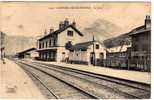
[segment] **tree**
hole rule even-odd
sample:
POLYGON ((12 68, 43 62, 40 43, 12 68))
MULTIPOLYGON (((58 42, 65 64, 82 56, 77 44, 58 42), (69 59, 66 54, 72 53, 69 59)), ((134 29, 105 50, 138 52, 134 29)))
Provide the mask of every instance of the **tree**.
POLYGON ((71 41, 69 41, 65 44, 65 48, 69 50, 71 50, 69 49, 73 46, 72 45, 71 41))

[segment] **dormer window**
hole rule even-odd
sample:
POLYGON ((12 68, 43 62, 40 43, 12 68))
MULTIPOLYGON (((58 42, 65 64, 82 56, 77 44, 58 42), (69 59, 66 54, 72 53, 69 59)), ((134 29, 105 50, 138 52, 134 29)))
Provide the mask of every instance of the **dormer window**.
POLYGON ((73 31, 69 30, 67 32, 68 37, 69 36, 73 36, 73 31))

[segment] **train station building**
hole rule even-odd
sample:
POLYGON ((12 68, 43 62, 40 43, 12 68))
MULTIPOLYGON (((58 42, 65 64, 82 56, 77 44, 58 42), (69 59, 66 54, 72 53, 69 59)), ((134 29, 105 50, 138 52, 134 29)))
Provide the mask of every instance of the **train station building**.
POLYGON ((130 60, 129 61, 129 65, 132 67, 136 67, 136 69, 142 69, 140 70, 150 71, 151 69, 150 65, 151 67, 151 20, 150 16, 146 16, 144 25, 138 27, 134 29, 130 32, 130 36, 132 39, 132 43, 131 52, 129 56, 130 60))
POLYGON ((39 58, 40 60, 49 61, 55 61, 59 62, 64 61, 67 59, 68 59, 69 50, 66 49, 66 45, 69 43, 73 44, 71 45, 78 43, 83 37, 83 33, 82 33, 78 30, 76 26, 76 22, 74 20, 71 24, 68 20, 69 19, 65 19, 65 20, 59 23, 59 29, 58 29, 54 31, 54 29, 50 29, 50 32, 48 33, 45 32, 46 35, 39 39, 38 42, 38 48, 37 52, 39 52, 39 58))
POLYGON ((50 29, 50 33, 45 32, 46 35, 39 39, 38 42, 38 47, 37 51, 39 54, 39 60, 50 61, 64 62, 73 63, 90 65, 97 65, 111 67, 121 68, 123 67, 129 69, 134 69, 146 71, 150 71, 151 55, 151 21, 150 16, 146 16, 144 25, 138 27, 134 29, 133 29, 129 32, 121 35, 116 38, 111 39, 108 44, 110 46, 106 46, 105 44, 93 39, 93 40, 85 42, 78 42, 82 40, 84 35, 78 30, 76 26, 76 22, 69 23, 68 18, 63 21, 59 23, 59 29, 55 31, 53 30, 55 29, 50 29), (112 44, 116 44, 117 41, 117 45, 113 46, 110 45, 112 44))
POLYGON ((133 29, 129 32, 122 35, 118 36, 116 40, 114 39, 116 38, 110 39, 109 43, 108 43, 110 47, 107 47, 106 50, 107 50, 106 57, 106 66, 111 67, 120 68, 124 68, 136 70, 146 71, 150 71, 151 69, 151 21, 150 16, 146 16, 144 22, 145 20, 144 25, 142 25, 133 29), (116 43, 117 45, 112 47, 110 46, 111 44, 116 42, 116 41, 120 41, 118 45, 118 42, 116 43))

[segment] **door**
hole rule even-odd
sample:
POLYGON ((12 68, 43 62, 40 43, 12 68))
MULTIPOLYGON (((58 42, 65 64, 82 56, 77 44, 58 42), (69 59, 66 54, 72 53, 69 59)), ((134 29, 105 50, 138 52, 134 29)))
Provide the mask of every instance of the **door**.
POLYGON ((62 62, 65 62, 66 58, 66 56, 65 52, 62 52, 62 62))
POLYGON ((95 55, 92 51, 90 54, 90 64, 93 64, 94 66, 95 62, 95 55))

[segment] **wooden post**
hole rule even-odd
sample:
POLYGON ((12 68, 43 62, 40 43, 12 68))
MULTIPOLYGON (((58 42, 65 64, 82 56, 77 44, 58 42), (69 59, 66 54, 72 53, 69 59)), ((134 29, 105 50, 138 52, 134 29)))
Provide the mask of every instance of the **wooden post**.
POLYGON ((94 35, 93 36, 93 64, 95 67, 95 50, 94 41, 95 43, 94 35))

